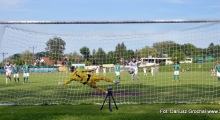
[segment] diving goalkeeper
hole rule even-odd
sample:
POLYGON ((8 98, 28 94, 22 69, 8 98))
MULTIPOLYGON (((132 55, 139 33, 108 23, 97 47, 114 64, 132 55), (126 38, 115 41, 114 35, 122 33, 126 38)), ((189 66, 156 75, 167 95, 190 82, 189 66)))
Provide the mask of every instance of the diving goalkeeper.
POLYGON ((95 71, 94 70, 86 69, 80 69, 76 70, 74 66, 72 66, 71 69, 72 74, 71 77, 64 82, 59 82, 59 84, 65 85, 71 82, 72 81, 76 81, 81 83, 85 85, 87 84, 88 85, 92 88, 94 88, 98 91, 100 92, 107 93, 107 91, 101 88, 96 85, 96 82, 99 82, 101 80, 108 82, 114 83, 117 84, 120 82, 118 81, 115 80, 115 81, 111 79, 102 77, 98 75, 93 74, 89 74, 95 71))

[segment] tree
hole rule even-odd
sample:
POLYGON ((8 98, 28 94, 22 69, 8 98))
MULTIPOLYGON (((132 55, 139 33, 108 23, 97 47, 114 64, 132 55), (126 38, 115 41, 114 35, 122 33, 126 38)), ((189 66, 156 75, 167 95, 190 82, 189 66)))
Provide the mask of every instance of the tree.
MULTIPOLYGON (((22 51, 21 58, 20 56, 21 60, 26 61, 30 64, 30 63, 33 64, 34 64, 33 61, 34 54, 28 50, 27 50, 23 52, 22 51)), ((24 63, 23 62, 23 64, 24 64, 24 63)))
POLYGON ((186 44, 181 45, 181 50, 187 55, 185 56, 192 57, 197 54, 196 51, 197 47, 192 44, 188 43, 186 44))
POLYGON ((46 63, 44 62, 40 62, 40 66, 46 66, 46 63))
POLYGON ((105 59, 106 57, 105 62, 107 64, 115 64, 116 63, 116 59, 114 55, 114 51, 109 51, 106 56, 105 59))
POLYGON ((65 56, 66 56, 68 60, 67 64, 70 65, 74 63, 80 63, 84 62, 81 55, 75 51, 72 53, 65 54, 65 56))
POLYGON ((80 54, 75 51, 72 53, 73 60, 74 59, 79 59, 80 58, 81 60, 82 56, 80 56, 80 54))
POLYGON ((92 62, 88 61, 85 61, 85 65, 88 66, 92 65, 92 62))
POLYGON ((208 49, 213 49, 215 45, 213 44, 215 43, 210 43, 208 47, 208 49))
POLYGON ((14 54, 6 58, 5 58, 3 62, 7 61, 5 60, 10 60, 11 63, 14 63, 15 60, 20 59, 21 55, 20 53, 15 53, 17 54, 14 54))
POLYGON ((92 56, 95 56, 96 52, 96 50, 94 48, 92 51, 92 56))
POLYGON ((46 52, 44 51, 40 52, 35 53, 36 59, 39 59, 43 57, 49 57, 49 52, 47 50, 46 52))
POLYGON ((202 51, 202 56, 207 56, 208 54, 208 49, 207 48, 203 48, 202 51))
POLYGON ((25 61, 23 59, 19 58, 17 59, 16 59, 12 62, 16 63, 16 65, 22 66, 23 65, 25 61))
POLYGON ((185 58, 185 53, 182 51, 175 50, 177 51, 173 52, 171 59, 171 61, 175 62, 184 61, 186 57, 185 58))
POLYGON ((153 44, 153 49, 154 47, 157 51, 157 56, 155 57, 162 57, 164 53, 165 54, 168 54, 168 56, 171 56, 174 51, 178 49, 180 49, 180 44, 175 43, 177 42, 171 41, 163 41, 161 42, 157 42, 153 44))
POLYGON ((141 49, 140 50, 140 57, 143 58, 150 57, 148 56, 156 57, 157 53, 157 52, 156 48, 152 48, 148 46, 145 47, 141 49))
POLYGON ((220 57, 220 45, 215 45, 213 49, 214 50, 213 53, 213 57, 218 58, 216 57, 220 57))
POLYGON ((98 48, 98 49, 95 55, 96 60, 95 63, 95 64, 99 65, 97 64, 103 64, 105 61, 106 54, 104 50, 102 48, 98 48))
POLYGON ((133 56, 134 57, 135 56, 135 52, 132 50, 128 50, 124 51, 123 55, 124 53, 124 60, 131 60, 133 56))
POLYGON ((93 64, 96 64, 96 50, 94 49, 93 48, 92 53, 91 60, 93 64))
POLYGON ((140 59, 141 55, 140 57, 140 50, 136 49, 134 53, 134 56, 132 56, 137 58, 135 59, 140 59))
POLYGON ((122 41, 121 45, 120 43, 116 45, 115 49, 114 53, 115 51, 115 56, 117 60, 125 59, 124 58, 124 54, 126 50, 126 47, 124 43, 122 41))
POLYGON ((21 54, 19 53, 17 53, 13 55, 13 59, 19 59, 21 56, 21 54))
POLYGON ((215 49, 214 51, 215 45, 212 43, 211 42, 207 49, 207 55, 212 56, 213 56, 215 49))
POLYGON ((62 59, 65 48, 66 42, 59 37, 54 37, 50 39, 46 42, 46 46, 48 47, 44 48, 49 52, 49 58, 50 60, 54 60, 55 65, 59 59, 60 60, 62 59))
POLYGON ((89 48, 85 46, 80 49, 80 53, 82 54, 84 59, 87 60, 89 60, 90 52, 89 48))

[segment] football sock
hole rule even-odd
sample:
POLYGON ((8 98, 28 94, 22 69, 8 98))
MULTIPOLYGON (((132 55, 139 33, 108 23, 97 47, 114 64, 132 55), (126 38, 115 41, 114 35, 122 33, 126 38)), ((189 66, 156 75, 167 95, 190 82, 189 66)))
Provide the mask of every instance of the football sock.
POLYGON ((132 74, 132 80, 131 78, 133 84, 134 80, 134 76, 132 74))
POLYGON ((118 80, 120 80, 120 76, 118 76, 118 80))
POLYGON ((16 78, 14 78, 15 83, 16 82, 16 78))
POLYGON ((136 77, 139 82, 140 80, 138 76, 137 75, 136 77))
POLYGON ((17 78, 17 79, 19 83, 19 78, 17 78))
POLYGON ((176 75, 174 75, 174 81, 176 79, 176 75))
POLYGON ((8 84, 8 78, 6 78, 6 84, 8 84))
POLYGON ((177 79, 179 80, 179 75, 177 75, 177 79))
POLYGON ((26 83, 28 83, 28 76, 26 79, 26 83))

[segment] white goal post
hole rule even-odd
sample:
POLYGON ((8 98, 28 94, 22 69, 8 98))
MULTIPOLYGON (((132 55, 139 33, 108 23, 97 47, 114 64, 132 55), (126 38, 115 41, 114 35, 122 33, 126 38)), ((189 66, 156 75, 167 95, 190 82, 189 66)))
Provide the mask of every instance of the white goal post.
POLYGON ((97 86, 106 90, 111 85, 113 89, 113 96, 118 104, 165 103, 220 103, 220 80, 217 78, 218 72, 217 62, 220 61, 220 20, 133 20, 125 21, 0 21, 0 101, 0 105, 36 105, 59 104, 101 104, 106 95, 89 86, 76 81, 73 81, 66 85, 58 85, 71 77, 71 66, 75 66, 77 70, 90 69, 95 69, 96 73, 87 73, 93 75, 120 81, 120 83, 116 85, 111 82, 107 82, 102 80, 96 82, 97 86), (17 78, 14 79, 14 75, 12 72, 11 78, 6 78, 6 74, 4 68, 6 61, 10 61, 12 65, 16 64, 18 67, 19 83, 17 78), (127 70, 131 67, 130 61, 135 57, 138 64, 137 77, 129 74, 127 70), (23 75, 25 60, 29 66, 30 73, 27 83, 23 75), (120 80, 115 70, 116 65, 120 65, 120 80), (181 67, 176 69, 175 61, 181 67), (178 71, 179 75, 175 71, 178 71))

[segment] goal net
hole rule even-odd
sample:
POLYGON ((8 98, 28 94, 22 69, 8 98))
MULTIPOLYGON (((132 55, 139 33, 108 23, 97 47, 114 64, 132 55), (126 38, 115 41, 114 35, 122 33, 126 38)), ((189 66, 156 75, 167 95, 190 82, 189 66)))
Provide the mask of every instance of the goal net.
MULTIPOLYGON (((104 21, 70 22, 39 22, 35 21, 25 22, 0 22, 0 92, 0 105, 30 105, 65 104, 101 104, 107 94, 98 91, 94 88, 98 87, 107 90, 108 86, 112 86, 113 96, 117 104, 166 103, 220 103, 220 82, 217 77, 217 61, 220 61, 220 20, 186 21, 180 21, 104 21), (97 80, 92 82, 86 78, 87 84, 83 84, 78 81, 73 81, 66 85, 59 85, 59 83, 63 83, 73 75, 71 72, 71 66, 74 66, 77 70, 94 69, 94 73, 88 73, 93 77, 98 76, 120 81, 120 83, 116 84, 102 80, 97 80), (19 81, 14 75, 16 71, 11 74, 10 78, 6 78, 6 74, 4 67, 8 60, 12 65, 16 64, 17 68, 19 81), (136 58, 138 69, 137 76, 128 73, 128 69, 132 68, 131 63, 133 57, 136 58), (29 72, 28 81, 24 74, 26 71, 25 62, 27 62, 29 72), (120 80, 116 73, 116 66, 120 65, 120 80)), ((77 76, 83 78, 76 78, 86 80, 82 76, 77 76)))

